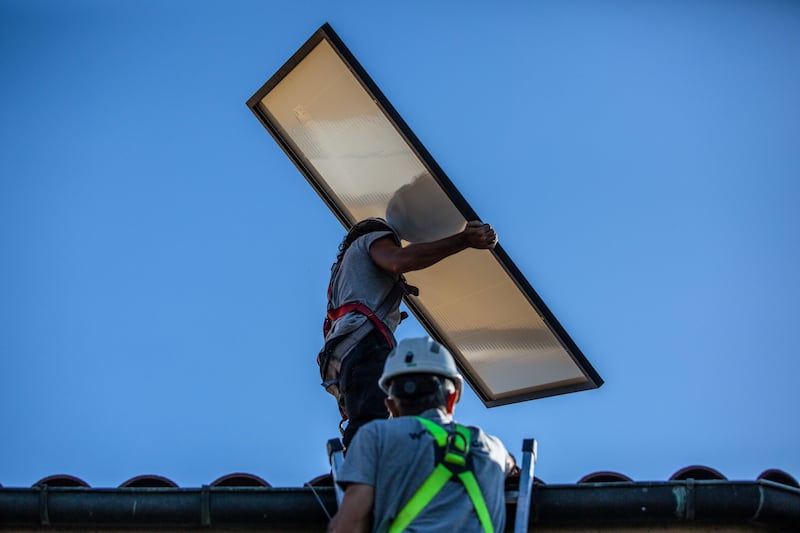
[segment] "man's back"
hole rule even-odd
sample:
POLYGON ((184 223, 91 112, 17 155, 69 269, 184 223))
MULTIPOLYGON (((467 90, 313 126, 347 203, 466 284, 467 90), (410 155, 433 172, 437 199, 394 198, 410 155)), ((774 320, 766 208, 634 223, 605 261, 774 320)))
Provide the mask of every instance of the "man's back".
MULTIPOLYGON (((370 233, 360 237, 353 242, 345 253, 331 281, 330 294, 330 302, 333 308, 352 302, 358 302, 364 304, 373 311, 378 309, 397 281, 397 277, 385 272, 372 261, 368 251, 375 241, 393 235, 388 231, 370 233)), ((363 314, 351 313, 334 322, 329 339, 352 331, 368 319, 363 314)), ((396 328, 400 318, 399 308, 395 308, 385 317, 381 317, 392 332, 396 328)))
MULTIPOLYGON (((340 482, 361 483, 375 487, 374 516, 374 531, 386 532, 396 516, 435 468, 435 440, 420 422, 412 417, 401 417, 395 419, 374 421, 361 428, 352 443, 339 475, 340 482)), ((476 428, 472 428, 471 456, 473 468, 496 531, 502 531, 505 523, 504 483, 510 465, 507 452, 500 441, 476 428)), ((453 478, 434 498, 412 522, 406 531, 442 532, 483 531, 471 501, 459 481, 453 478)), ((439 410, 431 409, 421 414, 450 430, 454 429, 454 424, 446 422, 439 410)))

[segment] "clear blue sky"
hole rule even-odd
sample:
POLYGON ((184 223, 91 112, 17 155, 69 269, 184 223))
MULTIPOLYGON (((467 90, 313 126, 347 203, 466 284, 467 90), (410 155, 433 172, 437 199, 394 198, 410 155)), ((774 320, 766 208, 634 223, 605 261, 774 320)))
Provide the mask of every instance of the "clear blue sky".
MULTIPOLYGON (((459 419, 499 435, 514 452, 529 435, 541 443, 536 475, 548 483, 572 483, 593 470, 615 470, 638 480, 664 480, 687 464, 709 465, 732 479, 753 479, 769 467, 800 477, 798 310, 800 288, 800 4, 786 1, 554 2, 100 1, 0 0, 0 485, 29 486, 49 474, 70 473, 97 487, 114 487, 139 474, 161 474, 184 486, 199 486, 231 472, 252 472, 277 486, 297 486, 328 470, 325 441, 336 434, 337 413, 332 399, 319 387, 315 365, 329 267, 344 231, 244 103, 322 23, 331 24, 482 219, 494 224, 504 247, 606 382, 601 389, 487 410, 470 392, 456 411, 459 419)), ((401 326, 399 336, 420 334, 414 323, 401 326)))

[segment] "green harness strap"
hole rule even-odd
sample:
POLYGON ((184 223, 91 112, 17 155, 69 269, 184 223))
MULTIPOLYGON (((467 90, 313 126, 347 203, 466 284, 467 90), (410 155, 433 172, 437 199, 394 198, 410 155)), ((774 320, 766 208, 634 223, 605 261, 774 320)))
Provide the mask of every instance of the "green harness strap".
POLYGON ((389 533, 399 533, 406 529, 411 523, 440 491, 454 475, 461 481, 471 501, 485 533, 494 533, 488 509, 479 486, 473 472, 466 467, 471 439, 471 431, 464 426, 456 425, 456 433, 450 433, 433 421, 420 417, 415 417, 431 434, 435 439, 437 447, 444 450, 442 461, 436 466, 434 470, 400 511, 389 529, 389 533))

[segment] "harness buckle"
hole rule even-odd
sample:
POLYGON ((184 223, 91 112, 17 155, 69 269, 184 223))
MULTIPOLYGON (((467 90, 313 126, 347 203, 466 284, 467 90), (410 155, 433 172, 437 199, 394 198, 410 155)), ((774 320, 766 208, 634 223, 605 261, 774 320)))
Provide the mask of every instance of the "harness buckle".
POLYGON ((460 432, 456 431, 448 434, 446 445, 444 447, 442 461, 446 463, 448 467, 453 473, 457 474, 467 469, 467 462, 469 451, 469 442, 466 436, 460 432))

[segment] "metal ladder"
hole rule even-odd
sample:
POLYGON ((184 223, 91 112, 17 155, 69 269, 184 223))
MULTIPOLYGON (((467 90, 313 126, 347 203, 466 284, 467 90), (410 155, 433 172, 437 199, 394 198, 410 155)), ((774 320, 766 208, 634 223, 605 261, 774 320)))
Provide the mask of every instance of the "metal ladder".
POLYGON ((530 509, 531 504, 534 475, 534 469, 537 457, 537 441, 534 439, 524 439, 522 449, 523 453, 523 457, 520 475, 520 481, 517 498, 516 507, 516 512, 514 526, 514 533, 520 533, 530 531, 529 525, 530 509))
POLYGON ((337 503, 337 507, 341 507, 342 500, 344 493, 338 483, 338 473, 343 461, 343 444, 340 438, 328 439, 327 446, 328 457, 331 466, 331 470, 335 493, 337 503))

